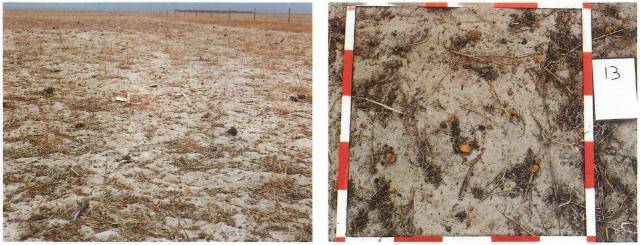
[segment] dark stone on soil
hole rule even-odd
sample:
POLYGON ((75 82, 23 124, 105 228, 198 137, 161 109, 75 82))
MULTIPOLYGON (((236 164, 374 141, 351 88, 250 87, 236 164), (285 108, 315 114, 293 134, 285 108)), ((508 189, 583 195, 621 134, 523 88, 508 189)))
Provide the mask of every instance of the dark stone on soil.
POLYGON ((232 136, 236 136, 237 134, 238 133, 236 128, 234 127, 230 127, 232 128, 228 129, 227 133, 228 133, 232 136))
POLYGON ((52 87, 48 87, 44 89, 44 91, 45 95, 49 96, 53 95, 54 91, 54 88, 52 87))

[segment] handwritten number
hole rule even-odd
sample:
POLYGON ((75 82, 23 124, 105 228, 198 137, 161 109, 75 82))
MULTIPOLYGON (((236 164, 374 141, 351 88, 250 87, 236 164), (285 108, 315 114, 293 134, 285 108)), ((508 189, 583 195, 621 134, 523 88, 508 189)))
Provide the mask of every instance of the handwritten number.
MULTIPOLYGON (((617 77, 611 79, 611 80, 615 80, 619 79, 621 75, 620 74, 618 71, 618 68, 614 66, 608 66, 611 68, 616 69, 611 73, 617 75, 617 77)), ((606 66, 605 69, 605 79, 608 79, 608 71, 606 66)))
POLYGON ((613 71, 613 74, 617 74, 617 77, 616 78, 612 78, 612 80, 615 80, 620 78, 620 74, 618 72, 618 68, 614 66, 612 66, 610 67, 615 69, 615 71, 613 71))

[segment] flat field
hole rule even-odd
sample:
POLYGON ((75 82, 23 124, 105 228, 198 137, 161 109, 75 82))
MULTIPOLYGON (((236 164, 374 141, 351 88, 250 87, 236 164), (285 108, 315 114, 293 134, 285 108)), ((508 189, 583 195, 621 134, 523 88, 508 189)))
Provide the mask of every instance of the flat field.
POLYGON ((288 241, 311 241, 311 16, 297 16, 288 24, 286 16, 259 16, 256 22, 248 15, 165 15, 141 13, 36 11, 4 11, 4 119, 3 123, 4 239, 10 241, 139 241, 143 240, 288 241), (76 220, 72 219, 76 211, 82 212, 76 220))

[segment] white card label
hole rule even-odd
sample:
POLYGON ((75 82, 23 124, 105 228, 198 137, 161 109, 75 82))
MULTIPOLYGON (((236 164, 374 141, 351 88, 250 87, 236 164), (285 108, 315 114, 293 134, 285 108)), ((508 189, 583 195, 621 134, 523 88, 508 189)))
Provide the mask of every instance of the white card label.
POLYGON ((638 118, 638 106, 636 88, 636 75, 634 58, 621 58, 619 59, 601 59, 593 60, 593 73, 595 112, 596 120, 625 119, 638 118))

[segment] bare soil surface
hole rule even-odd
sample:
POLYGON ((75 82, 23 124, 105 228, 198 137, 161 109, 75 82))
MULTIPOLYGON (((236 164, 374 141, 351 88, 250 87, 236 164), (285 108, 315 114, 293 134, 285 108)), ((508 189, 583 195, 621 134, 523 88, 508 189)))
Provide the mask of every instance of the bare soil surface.
MULTIPOLYGON (((351 137, 348 224, 348 236, 489 235, 536 235, 585 236, 585 223, 582 140, 583 136, 581 10, 532 10, 494 9, 484 5, 472 8, 430 9, 411 7, 363 7, 357 9, 351 137)), ((344 5, 331 5, 330 10, 330 36, 331 184, 335 184, 335 171, 337 166, 340 107, 342 51, 344 28, 344 5)), ((329 200, 335 209, 335 188, 329 200)))
MULTIPOLYGON (((637 241, 637 216, 636 212, 637 180, 637 120, 610 120, 597 122, 595 130, 596 200, 597 241, 617 241, 622 242, 637 241)), ((637 24, 636 3, 615 3, 613 4, 594 4, 592 12, 593 55, 594 59, 605 58, 623 58, 636 57, 637 24)))
POLYGON ((4 120, 3 125, 4 239, 8 241, 179 241, 193 240, 240 241, 311 241, 311 24, 253 23, 227 25, 205 17, 162 17, 139 14, 4 11, 4 120))

